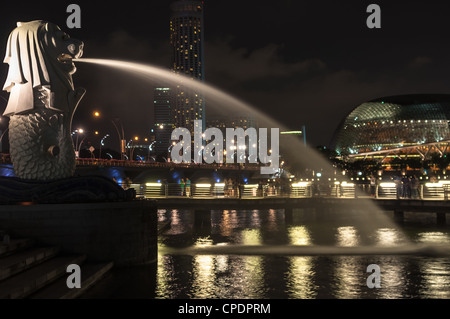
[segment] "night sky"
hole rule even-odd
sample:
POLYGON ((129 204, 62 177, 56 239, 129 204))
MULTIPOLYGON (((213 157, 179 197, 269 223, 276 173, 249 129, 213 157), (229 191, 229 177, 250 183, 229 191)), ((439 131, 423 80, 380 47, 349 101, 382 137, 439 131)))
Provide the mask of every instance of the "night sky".
MULTIPOLYGON (((292 129, 306 125, 308 142, 313 145, 328 145, 341 119, 360 103, 384 96, 419 93, 450 93, 450 24, 448 20, 450 5, 447 1, 366 1, 360 0, 318 1, 282 0, 277 1, 253 0, 239 1, 205 0, 205 73, 206 81, 247 102, 292 129), (371 2, 381 6, 382 29, 368 29, 366 8, 371 2)), ((53 22, 72 36, 85 42, 84 58, 110 58, 147 63, 168 68, 170 63, 169 30, 170 1, 150 1, 97 2, 89 1, 9 1, 2 3, 0 13, 0 53, 3 60, 7 38, 17 21, 41 19, 53 22), (68 29, 66 25, 66 7, 72 2, 80 4, 82 12, 81 29, 68 29)), ((146 136, 153 121, 153 91, 148 84, 129 75, 87 64, 77 64, 78 70, 74 77, 75 85, 85 87, 87 92, 74 117, 74 127, 113 133, 113 127, 92 117, 92 111, 99 110, 104 114, 122 117, 127 137, 146 136)), ((0 81, 3 86, 8 66, 3 63, 0 67, 0 81)), ((4 110, 6 103, 0 98, 0 111, 4 110)), ((7 98, 7 92, 1 92, 0 96, 7 98)))

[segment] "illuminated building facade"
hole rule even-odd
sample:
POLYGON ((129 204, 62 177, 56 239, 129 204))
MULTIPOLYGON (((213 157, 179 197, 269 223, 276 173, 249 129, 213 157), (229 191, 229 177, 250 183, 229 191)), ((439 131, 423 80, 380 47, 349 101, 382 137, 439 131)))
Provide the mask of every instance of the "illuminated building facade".
POLYGON ((381 98, 361 104, 352 111, 341 123, 336 131, 332 145, 338 155, 353 157, 360 155, 388 154, 393 152, 420 155, 423 159, 429 151, 438 151, 444 154, 448 149, 446 145, 450 137, 449 125, 450 121, 450 95, 406 95, 381 98))
MULTIPOLYGON (((203 1, 177 1, 171 5, 172 13, 170 23, 170 41, 172 53, 172 61, 171 68, 173 72, 187 76, 193 79, 204 81, 204 55, 203 44, 204 40, 203 13, 203 1)), ((190 132, 194 132, 195 120, 202 120, 202 132, 205 128, 205 101, 201 93, 188 90, 181 84, 174 88, 173 97, 173 101, 172 116, 175 127, 186 127, 190 132)))
POLYGON ((254 116, 250 115, 240 115, 236 114, 225 117, 218 117, 212 118, 207 120, 206 125, 207 128, 211 128, 213 127, 221 129, 225 137, 225 128, 243 128, 244 130, 251 127, 253 128, 257 128, 257 122, 254 116))
POLYGON ((161 155, 167 157, 168 152, 168 148, 170 145, 171 137, 171 133, 174 127, 172 120, 172 90, 169 88, 155 88, 154 93, 154 114, 155 124, 154 128, 155 136, 155 142, 152 148, 156 155, 161 155))

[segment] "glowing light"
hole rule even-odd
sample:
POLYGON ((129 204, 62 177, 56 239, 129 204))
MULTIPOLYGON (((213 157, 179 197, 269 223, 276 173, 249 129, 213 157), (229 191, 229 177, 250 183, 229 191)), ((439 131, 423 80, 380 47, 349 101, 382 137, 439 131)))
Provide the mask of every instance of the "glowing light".
POLYGON ((163 184, 159 183, 146 183, 146 186, 153 187, 159 187, 163 184))
POLYGON ((380 187, 385 188, 389 188, 396 187, 396 184, 395 183, 391 183, 385 182, 387 183, 380 183, 380 187))
POLYGON ((352 226, 349 226, 345 227, 340 227, 337 229, 337 233, 336 235, 339 246, 347 247, 356 246, 359 244, 359 240, 356 228, 352 226))
POLYGON ((311 236, 308 230, 305 226, 294 226, 289 229, 288 234, 290 240, 292 245, 310 245, 311 243, 311 236))
POLYGON ((308 182, 297 182, 299 183, 294 183, 293 182, 292 187, 305 187, 311 184, 308 182))
POLYGON ((196 187, 202 188, 206 188, 211 187, 211 184, 196 184, 196 187))
POLYGON ((341 183, 342 186, 349 187, 353 187, 356 185, 353 183, 349 183, 344 181, 344 182, 341 183))

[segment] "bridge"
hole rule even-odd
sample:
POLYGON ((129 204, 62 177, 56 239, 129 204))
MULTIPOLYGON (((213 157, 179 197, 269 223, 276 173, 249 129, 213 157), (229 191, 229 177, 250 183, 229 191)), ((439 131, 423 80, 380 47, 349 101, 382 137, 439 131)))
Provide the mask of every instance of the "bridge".
POLYGON ((260 171, 260 165, 248 163, 246 164, 234 164, 214 163, 210 164, 204 163, 199 164, 189 163, 158 162, 144 161, 118 160, 113 159, 109 160, 105 159, 95 159, 77 158, 76 163, 77 167, 115 167, 138 168, 146 169, 150 168, 183 169, 193 169, 216 170, 230 170, 237 171, 235 170, 260 171))
MULTIPOLYGON (((142 169, 155 168, 162 168, 171 169, 175 168, 180 169, 194 169, 217 170, 237 170, 256 171, 260 170, 261 164, 244 163, 240 164, 214 163, 210 164, 204 163, 199 164, 191 163, 158 162, 146 161, 123 160, 111 159, 85 158, 76 158, 76 167, 111 167, 138 168, 142 169)), ((9 154, 4 154, 0 154, 0 165, 13 165, 9 154)))
MULTIPOLYGON (((373 189, 368 183, 358 183, 343 181, 337 181, 318 184, 311 181, 293 182, 289 184, 279 185, 272 183, 270 179, 251 184, 247 183, 239 183, 223 180, 212 180, 193 183, 189 185, 177 183, 168 183, 161 180, 146 180, 145 176, 141 182, 128 184, 121 183, 124 188, 131 187, 135 189, 138 197, 156 200, 160 209, 178 209, 182 208, 198 210, 211 209, 282 209, 291 210, 297 208, 315 207, 323 210, 336 209, 344 209, 349 207, 361 209, 367 207, 367 201, 371 201, 382 210, 394 212, 395 221, 401 222, 404 218, 404 212, 416 212, 436 214, 438 224, 446 225, 446 214, 450 212, 450 179, 431 182, 427 180, 421 181, 416 190, 406 195, 399 188, 399 184, 392 181, 379 182, 373 189)), ((114 160, 77 158, 77 172, 89 174, 94 170, 103 169, 125 169, 129 173, 134 170, 134 176, 146 171, 153 172, 160 170, 167 172, 174 170, 213 172, 217 171, 228 172, 229 174, 245 172, 258 174, 260 168, 260 164, 203 164, 114 160)), ((0 165, 11 167, 11 161, 8 154, 0 154, 0 165)))
POLYGON ((280 187, 268 185, 253 184, 247 184, 229 188, 225 187, 224 183, 192 185, 188 188, 179 184, 148 183, 144 185, 130 185, 137 190, 139 197, 153 199, 157 202, 157 207, 161 209, 185 209, 197 211, 224 210, 283 209, 290 215, 294 209, 313 208, 317 211, 326 212, 352 209, 359 210, 367 210, 370 203, 380 208, 379 212, 391 212, 395 221, 402 224, 406 213, 422 213, 435 214, 437 225, 446 225, 446 214, 450 212, 450 201, 446 195, 446 187, 438 187, 429 183, 422 184, 420 188, 421 193, 414 198, 404 197, 399 197, 390 190, 383 189, 390 185, 377 186, 376 190, 372 193, 365 185, 346 184, 340 185, 335 184, 329 185, 328 189, 314 192, 311 185, 298 183, 293 183, 290 188, 284 190, 280 187))

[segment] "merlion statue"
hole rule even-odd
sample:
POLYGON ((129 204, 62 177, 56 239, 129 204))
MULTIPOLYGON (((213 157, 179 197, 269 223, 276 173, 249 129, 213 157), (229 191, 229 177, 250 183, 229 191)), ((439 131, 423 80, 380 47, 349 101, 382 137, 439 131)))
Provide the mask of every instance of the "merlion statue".
POLYGON ((73 176, 75 168, 75 155, 71 133, 71 124, 74 113, 85 92, 82 88, 74 89, 72 75, 77 70, 71 59, 82 57, 83 42, 71 38, 57 26, 49 22, 38 20, 24 23, 18 22, 16 27, 9 36, 4 62, 9 64, 9 71, 3 89, 11 93, 4 115, 10 117, 9 129, 10 153, 16 176, 22 179, 45 181, 54 180, 73 176))

